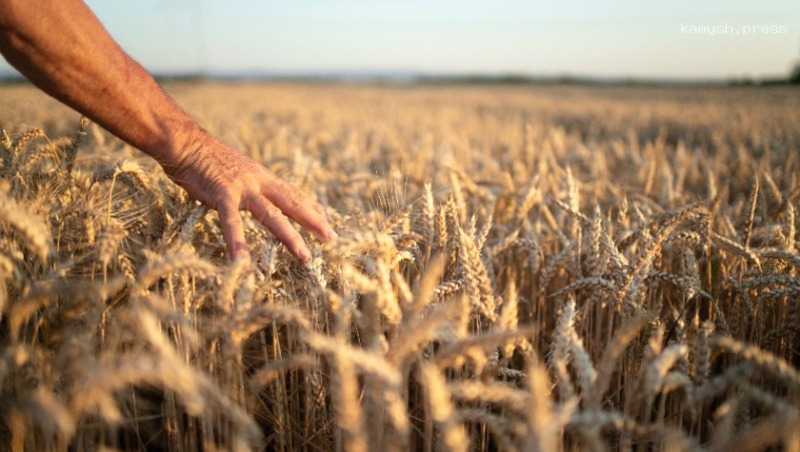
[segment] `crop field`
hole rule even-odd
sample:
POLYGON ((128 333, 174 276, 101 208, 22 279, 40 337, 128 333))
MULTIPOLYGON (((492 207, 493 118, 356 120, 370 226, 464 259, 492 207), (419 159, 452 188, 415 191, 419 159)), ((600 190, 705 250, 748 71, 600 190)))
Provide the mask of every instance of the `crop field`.
POLYGON ((323 246, 308 236, 314 259, 303 267, 266 231, 245 215, 252 260, 227 261, 216 213, 191 200, 147 157, 27 85, 0 86, 0 450, 23 451, 260 451, 715 451, 800 450, 800 254, 797 231, 800 202, 800 90, 787 88, 519 87, 196 83, 167 86, 176 99, 212 133, 253 157, 324 204, 340 238, 323 246))

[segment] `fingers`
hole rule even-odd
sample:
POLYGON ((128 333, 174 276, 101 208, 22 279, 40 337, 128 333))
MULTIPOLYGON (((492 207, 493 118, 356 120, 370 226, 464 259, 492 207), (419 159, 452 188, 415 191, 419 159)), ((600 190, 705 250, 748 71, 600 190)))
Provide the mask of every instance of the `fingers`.
POLYGON ((243 225, 237 204, 233 202, 228 202, 220 206, 218 211, 224 239, 227 245, 229 259, 234 260, 240 258, 249 256, 243 225))
POLYGON ((290 223, 288 219, 279 209, 263 196, 256 195, 247 200, 247 208, 252 212, 256 219, 272 232, 275 237, 284 244, 291 253, 304 263, 306 263, 311 260, 311 253, 302 237, 298 232, 290 223))
POLYGON ((263 191, 264 195, 284 213, 312 232, 322 241, 327 241, 336 237, 336 234, 329 224, 321 206, 317 203, 304 197, 291 185, 273 176, 267 176, 268 180, 264 185, 263 191))

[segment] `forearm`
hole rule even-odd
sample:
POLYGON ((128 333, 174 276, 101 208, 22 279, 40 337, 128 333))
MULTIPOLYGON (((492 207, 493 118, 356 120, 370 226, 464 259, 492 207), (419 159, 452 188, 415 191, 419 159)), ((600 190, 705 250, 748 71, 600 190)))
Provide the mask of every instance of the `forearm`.
POLYGON ((230 257, 247 255, 247 243, 239 210, 247 209, 300 259, 306 262, 312 257, 303 238, 289 222, 288 216, 315 232, 320 239, 326 240, 335 236, 318 204, 303 197, 295 188, 276 177, 256 162, 210 137, 164 93, 146 71, 121 50, 82 0, 0 0, 0 50, 10 63, 44 91, 88 116, 122 139, 156 158, 171 178, 194 198, 217 210, 230 257))
POLYGON ((203 134, 195 122, 166 95, 148 73, 116 44, 93 14, 81 0, 44 0, 33 3, 23 0, 0 0, 0 50, 9 62, 41 89, 84 114, 123 140, 153 156, 168 170, 181 162, 184 149, 193 147, 193 143, 203 134))

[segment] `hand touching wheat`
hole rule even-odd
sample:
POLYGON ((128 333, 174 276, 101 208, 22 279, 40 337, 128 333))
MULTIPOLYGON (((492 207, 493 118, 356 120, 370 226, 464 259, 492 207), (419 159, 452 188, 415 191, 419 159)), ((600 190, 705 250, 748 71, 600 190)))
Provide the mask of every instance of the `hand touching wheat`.
POLYGON ((122 50, 81 0, 47 1, 34 8, 20 0, 0 0, 0 53, 23 74, 46 92, 88 116, 120 138, 150 155, 160 162, 170 176, 193 197, 218 210, 229 254, 233 258, 248 254, 239 209, 247 209, 302 261, 310 260, 310 253, 302 238, 289 222, 287 216, 313 231, 323 240, 334 235, 318 205, 302 197, 295 188, 271 174, 259 164, 208 136, 158 85, 148 73, 122 50))
POLYGON ((268 171, 261 165, 237 151, 204 134, 192 148, 185 150, 186 156, 181 158, 178 167, 166 170, 175 182, 184 188, 194 198, 217 210, 230 257, 235 258, 247 255, 243 224, 239 213, 240 209, 249 211, 284 244, 293 255, 303 262, 308 262, 312 256, 302 237, 289 221, 289 217, 311 231, 321 240, 329 240, 336 235, 329 225, 319 204, 301 195, 297 189, 268 171))

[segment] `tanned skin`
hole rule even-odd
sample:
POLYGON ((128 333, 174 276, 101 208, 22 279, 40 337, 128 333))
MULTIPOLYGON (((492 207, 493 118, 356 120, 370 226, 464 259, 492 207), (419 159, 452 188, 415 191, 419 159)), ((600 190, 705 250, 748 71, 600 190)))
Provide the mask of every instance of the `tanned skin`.
POLYGON ((218 211, 230 258, 248 256, 240 210, 248 210, 267 228, 301 261, 307 262, 311 256, 308 247, 288 218, 292 219, 315 234, 323 242, 336 236, 328 223, 321 207, 315 202, 304 197, 293 187, 238 151, 220 142, 206 132, 165 93, 145 70, 122 50, 82 0, 0 0, 0 53, 18 70, 40 89, 90 118, 121 139, 151 156, 162 166, 168 176, 197 200, 218 211))

